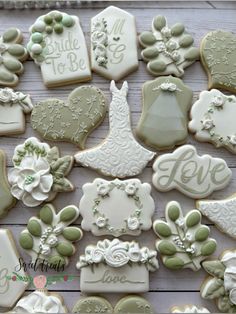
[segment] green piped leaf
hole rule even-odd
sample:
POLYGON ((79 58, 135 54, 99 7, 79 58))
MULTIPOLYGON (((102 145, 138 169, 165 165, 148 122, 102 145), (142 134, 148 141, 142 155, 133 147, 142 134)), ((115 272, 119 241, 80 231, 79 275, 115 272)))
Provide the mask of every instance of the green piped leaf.
POLYGON ((63 234, 64 238, 72 242, 77 241, 81 239, 83 235, 82 231, 79 228, 75 227, 67 227, 63 230, 63 234))
POLYGON ((142 51, 143 56, 144 58, 149 60, 155 58, 159 55, 159 53, 156 47, 154 46, 152 47, 148 47, 142 51))
POLYGON ((36 237, 40 237, 42 233, 42 228, 39 222, 37 221, 39 220, 33 219, 31 218, 28 223, 27 228, 30 233, 34 236, 36 237))
POLYGON ((218 298, 225 295, 224 281, 220 279, 216 278, 211 278, 207 283, 207 290, 203 288, 202 291, 202 296, 207 299, 213 299, 218 298), (203 293, 204 290, 204 295, 203 293))
POLYGON ((221 279, 224 279, 225 266, 224 265, 221 261, 217 260, 215 261, 207 261, 203 262, 203 267, 207 273, 208 272, 211 275, 221 279))
POLYGON ((77 212, 75 208, 76 207, 70 206, 66 207, 60 212, 60 221, 64 222, 68 222, 73 220, 75 219, 77 215, 77 212))
POLYGON ((62 266, 66 264, 65 258, 59 255, 53 255, 55 256, 51 256, 48 260, 49 263, 53 265, 57 265, 58 267, 58 265, 62 266))
POLYGON ((67 257, 69 257, 73 255, 75 250, 73 245, 70 243, 64 242, 62 242, 58 244, 56 248, 57 252, 61 255, 67 257))
POLYGON ((180 210, 178 206, 175 204, 171 205, 168 208, 168 217, 171 219, 169 220, 175 221, 179 218, 180 214, 180 210))
POLYGON ((58 159, 54 162, 51 165, 51 171, 55 176, 62 177, 68 174, 72 166, 73 161, 73 157, 71 156, 65 156, 58 159))
POLYGON ((195 210, 191 211, 188 215, 187 213, 186 220, 186 226, 189 228, 193 227, 200 223, 201 219, 201 213, 199 211, 195 210))
POLYGON ((171 34, 174 36, 178 36, 182 34, 185 30, 185 28, 183 24, 181 23, 176 23, 176 24, 172 26, 171 30, 171 34))
POLYGON ((171 242, 166 240, 163 240, 159 242, 157 246, 157 250, 160 251, 161 254, 170 256, 175 254, 176 253, 176 249, 175 245, 171 242))
POLYGON ((27 232, 23 231, 20 235, 19 240, 19 242, 22 248, 26 250, 31 250, 33 247, 33 237, 27 232))
POLYGON ((140 36, 139 39, 141 44, 146 47, 146 46, 150 46, 154 44, 156 41, 156 37, 152 34, 154 33, 150 32, 146 31, 147 32, 143 32, 140 36))
POLYGON ((185 59, 189 61, 194 61, 199 59, 199 49, 198 49, 194 47, 193 47, 189 49, 184 56, 185 59))
POLYGON ((201 248, 201 254, 204 256, 208 256, 214 253, 216 249, 216 242, 213 240, 208 240, 206 243, 205 242, 201 248))
POLYGON ((50 205, 45 205, 40 211, 40 218, 44 223, 49 225, 52 224, 54 215, 54 213, 50 205))
POLYGON ((169 258, 165 258, 163 262, 166 267, 173 270, 178 270, 183 268, 184 266, 184 262, 181 258, 177 257, 171 257, 169 258))
POLYGON ((166 26, 166 18, 163 16, 158 16, 154 18, 153 23, 154 28, 159 31, 164 27, 166 26))
POLYGON ((162 237, 167 237, 171 236, 172 233, 170 228, 167 223, 163 221, 162 223, 162 221, 158 221, 154 223, 153 227, 156 234, 162 237))
POLYGON ((207 240, 207 239, 209 236, 210 231, 209 227, 205 226, 203 226, 199 228, 196 231, 195 236, 195 240, 201 242, 207 240))

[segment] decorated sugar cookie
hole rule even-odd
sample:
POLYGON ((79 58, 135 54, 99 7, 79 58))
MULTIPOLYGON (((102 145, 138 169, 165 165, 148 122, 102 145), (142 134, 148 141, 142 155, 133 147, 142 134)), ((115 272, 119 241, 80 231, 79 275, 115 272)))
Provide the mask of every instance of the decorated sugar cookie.
POLYGON ((196 202, 196 206, 202 213, 204 215, 213 222, 220 230, 233 238, 236 238, 236 223, 235 218, 236 198, 236 194, 234 194, 228 198, 221 200, 200 200, 196 202))
POLYGON ((184 84, 180 79, 171 76, 167 77, 161 77, 154 80, 144 83, 142 90, 143 102, 142 114, 136 130, 137 135, 145 144, 158 150, 172 148, 176 145, 179 145, 185 142, 188 134, 187 126, 188 116, 188 112, 190 108, 193 94, 190 88, 184 84))
POLYGON ((236 250, 225 250, 218 260, 207 261, 203 262, 203 267, 210 276, 203 282, 200 293, 202 297, 206 299, 215 300, 218 308, 221 313, 236 313, 236 282, 235 284, 236 269, 235 265, 236 261, 236 250))
POLYGON ((157 253, 156 252, 145 247, 140 248, 138 243, 134 242, 124 242, 114 238, 112 241, 105 239, 106 240, 100 241, 95 245, 90 245, 86 247, 84 255, 81 255, 77 264, 77 268, 80 269, 80 287, 82 292, 90 293, 107 292, 107 293, 118 292, 126 293, 127 292, 145 292, 149 290, 149 271, 154 271, 158 269, 158 262, 156 257, 157 253))
POLYGON ((129 104, 127 102, 128 85, 125 81, 119 91, 117 88, 114 81, 111 81, 110 89, 112 93, 112 100, 110 105, 109 114, 110 129, 109 134, 105 140, 99 145, 93 148, 77 153, 75 157, 76 162, 81 164, 86 167, 89 167, 98 171, 104 175, 121 178, 139 175, 145 167, 149 161, 153 158, 155 154, 141 146, 135 139, 131 129, 129 104))
POLYGON ((98 296, 90 296, 88 297, 80 299, 78 302, 77 301, 73 308, 72 313, 84 314, 87 313, 100 313, 113 314, 113 308, 111 304, 105 298, 98 296))
POLYGON ((195 199, 198 198, 203 198, 211 194, 213 191, 222 189, 227 186, 232 177, 232 173, 223 159, 213 157, 209 155, 205 155, 199 156, 194 146, 190 145, 184 145, 175 150, 173 153, 165 154, 158 157, 155 161, 153 167, 154 172, 152 180, 154 186, 160 191, 164 192, 175 189, 188 196, 195 199))
POLYGON ((107 106, 105 97, 101 90, 93 86, 82 86, 75 89, 69 96, 67 102, 56 98, 47 99, 39 102, 34 106, 31 117, 31 123, 33 128, 44 138, 48 140, 59 141, 68 141, 77 145, 82 149, 84 149, 85 142, 90 133, 104 120, 106 112, 107 106))
MULTIPOLYGON (((0 228, 0 241, 1 245, 0 264, 0 307, 4 307, 9 308, 14 306, 15 302, 19 299, 26 289, 28 285, 27 281, 19 280, 15 280, 15 281, 8 279, 15 275, 15 271, 16 267, 19 263, 19 255, 17 251, 13 237, 11 233, 8 229, 4 229, 0 228)), ((17 275, 23 277, 21 278, 26 278, 26 274, 23 269, 23 268, 17 272, 17 275)))
POLYGON ((162 256, 163 263, 168 268, 175 270, 186 268, 190 268, 194 271, 198 271, 201 267, 201 262, 216 251, 216 241, 209 237, 210 230, 208 226, 201 224, 201 213, 197 210, 191 210, 184 216, 179 203, 172 201, 167 204, 165 213, 166 221, 160 220, 156 220, 153 224, 153 229, 154 231, 160 239, 156 241, 156 247, 162 256))
POLYGON ((147 183, 143 183, 138 179, 121 180, 117 179, 110 181, 98 178, 91 183, 87 183, 83 185, 83 196, 79 204, 80 212, 83 218, 81 225, 84 230, 91 231, 95 236, 108 235, 112 235, 118 237, 124 234, 135 235, 140 234, 142 230, 149 230, 153 224, 151 219, 155 209, 155 204, 153 199, 151 196, 151 186, 147 183))
POLYGON ((43 80, 45 85, 48 87, 53 87, 87 81, 91 79, 91 74, 87 49, 85 39, 80 24, 79 18, 59 11, 53 11, 39 17, 30 29, 30 40, 27 47, 30 55, 36 64, 40 66, 43 80))
POLYGON ((233 96, 227 96, 215 89, 209 91, 205 91, 201 92, 199 99, 194 104, 191 110, 191 120, 189 124, 189 128, 191 132, 195 133, 196 139, 202 142, 209 142, 213 144, 217 147, 224 147, 233 153, 236 153, 236 131, 235 122, 234 118, 236 114, 236 97, 232 95, 233 96))
POLYGON ((77 207, 73 205, 67 206, 57 213, 53 205, 47 204, 39 211, 39 218, 33 217, 28 221, 27 228, 21 232, 19 242, 21 246, 31 257, 33 262, 43 263, 47 262, 50 264, 55 265, 59 268, 68 265, 69 259, 75 252, 75 247, 73 243, 80 240, 83 235, 82 231, 77 227, 70 226, 79 216, 79 211, 77 207))
POLYGON ((30 95, 19 92, 14 92, 11 88, 0 88, 0 135, 17 134, 24 133, 25 129, 25 114, 30 113, 33 108, 33 105, 31 100, 30 95))
POLYGON ((208 309, 204 307, 199 307, 195 305, 185 305, 183 306, 176 306, 171 308, 171 313, 210 313, 208 309))
POLYGON ((236 76, 235 78, 236 68, 235 64, 236 60, 235 52, 236 46, 236 37, 233 33, 221 30, 216 30, 211 32, 210 32, 202 39, 200 51, 202 64, 208 75, 208 85, 209 89, 213 88, 217 88, 224 89, 234 92, 236 91, 236 76))
POLYGON ((136 38, 137 35, 135 21, 135 17, 128 12, 114 6, 110 6, 92 18, 91 23, 91 56, 92 70, 109 79, 119 80, 131 72, 135 71, 138 67, 137 41, 136 38))
POLYGON ((20 75, 23 71, 23 66, 22 62, 26 60, 28 55, 27 50, 23 47, 22 42, 23 38, 22 33, 19 29, 15 28, 8 28, 0 37, 0 85, 12 87, 17 85, 19 81, 18 75, 20 75))
POLYGON ((3 218, 8 212, 15 204, 16 203, 16 199, 12 196, 10 186, 7 179, 6 168, 6 159, 5 154, 1 149, 0 151, 0 218, 3 218))
POLYGON ((152 31, 148 31, 142 32, 139 38, 140 45, 144 48, 141 53, 142 57, 147 63, 147 68, 149 72, 155 76, 167 75, 171 74, 178 77, 182 77, 184 73, 184 69, 199 59, 199 49, 194 47, 193 46, 194 38, 185 30, 185 26, 181 23, 177 23, 170 28, 167 24, 167 19, 163 16, 156 16, 152 22, 152 31))
POLYGON ((137 313, 144 314, 142 313, 150 314, 154 314, 152 307, 148 301, 142 297, 137 295, 129 295, 119 300, 114 309, 114 314, 122 313, 125 314, 139 314, 137 313))
POLYGON ((11 186, 11 191, 12 195, 23 202, 26 206, 33 207, 37 206, 44 202, 54 199, 57 193, 73 191, 74 188, 72 184, 66 177, 73 165, 73 156, 68 156, 60 157, 58 148, 56 147, 51 148, 48 144, 39 142, 38 138, 31 137, 22 144, 17 146, 15 149, 13 159, 14 168, 9 171, 9 182, 11 186))

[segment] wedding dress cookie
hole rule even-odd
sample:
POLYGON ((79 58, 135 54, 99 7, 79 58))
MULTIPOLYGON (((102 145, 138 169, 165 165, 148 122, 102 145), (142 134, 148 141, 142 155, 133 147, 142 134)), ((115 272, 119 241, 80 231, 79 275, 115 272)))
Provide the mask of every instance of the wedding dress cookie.
POLYGON ((222 189, 227 186, 232 176, 232 173, 223 159, 218 158, 214 158, 209 155, 205 155, 199 156, 194 146, 190 145, 184 145, 175 150, 173 153, 165 154, 158 157, 155 161, 153 167, 154 172, 152 181, 157 190, 164 192, 175 189, 192 198, 203 198, 211 194, 213 191, 222 189))
POLYGON ((225 250, 218 260, 208 261, 203 262, 203 267, 210 276, 203 282, 200 293, 203 298, 212 300, 216 300, 217 307, 221 313, 236 313, 236 284, 235 280, 236 274, 236 250, 225 250))
POLYGON ((171 308, 171 313, 210 313, 208 309, 204 307, 199 307, 195 305, 185 305, 183 306, 176 306, 171 308))
POLYGON ((30 40, 27 47, 29 52, 35 63, 41 67, 41 71, 44 84, 48 87, 53 87, 87 81, 91 79, 91 74, 87 49, 85 39, 80 24, 79 17, 57 11, 53 11, 39 17, 30 29, 30 40))
POLYGON ((26 60, 28 55, 27 50, 23 47, 22 42, 23 37, 22 33, 19 29, 15 28, 8 28, 3 34, 0 38, 0 85, 13 87, 17 85, 19 81, 18 75, 22 73, 24 69, 22 63, 22 62, 26 60))
POLYGON ((30 95, 19 92, 15 92, 10 88, 0 88, 0 135, 17 134, 24 133, 25 129, 25 114, 30 113, 33 108, 33 105, 31 100, 30 95))
POLYGON ((135 139, 131 129, 130 116, 130 112, 127 100, 128 86, 127 82, 124 82, 122 87, 119 91, 112 80, 110 88, 112 95, 112 100, 110 106, 109 114, 110 130, 109 134, 103 143, 93 148, 77 153, 75 157, 76 162, 96 170, 105 175, 120 178, 128 177, 137 175, 142 172, 142 171, 150 160, 154 157, 155 153, 151 152, 140 145, 135 139))
POLYGON ((51 148, 48 144, 39 142, 38 138, 31 137, 22 144, 17 146, 14 151, 13 160, 14 168, 9 171, 9 182, 11 186, 11 191, 12 195, 23 202, 26 206, 35 207, 44 202, 54 199, 57 193, 73 191, 74 188, 72 184, 66 177, 72 167, 74 161, 72 156, 68 156, 60 157, 58 148, 56 147, 51 148))
POLYGON ((190 268, 194 271, 198 271, 201 267, 201 262, 216 251, 216 241, 209 237, 210 230, 208 226, 201 224, 201 213, 195 209, 188 212, 186 216, 184 216, 179 203, 172 201, 167 204, 165 214, 166 218, 166 222, 162 220, 158 220, 154 221, 153 226, 154 231, 160 239, 156 241, 156 247, 162 256, 163 263, 168 268, 175 270, 186 268, 190 268))
POLYGON ((139 38, 140 45, 145 49, 141 53, 143 60, 147 62, 147 68, 149 72, 155 76, 167 75, 171 74, 178 77, 182 77, 184 74, 184 69, 199 59, 199 49, 193 47, 194 38, 190 34, 186 32, 185 27, 182 23, 177 23, 170 28, 168 27, 166 19, 164 16, 156 16, 152 22, 152 32, 148 31, 142 32, 139 38))
POLYGON ((179 79, 170 76, 168 77, 161 77, 154 80, 144 83, 142 90, 143 102, 142 114, 136 130, 137 135, 145 144, 158 150, 163 149, 168 149, 172 148, 176 145, 182 144, 186 141, 188 133, 187 127, 188 115, 192 100, 192 90, 179 79))
POLYGON ((97 292, 105 292, 109 293, 116 292, 145 292, 149 290, 149 271, 155 271, 159 268, 156 256, 156 252, 145 247, 140 248, 138 242, 124 242, 114 238, 112 241, 105 239, 106 240, 100 241, 95 245, 90 245, 86 247, 85 254, 80 256, 79 260, 76 266, 80 271, 80 287, 82 292, 90 293, 97 292))
POLYGON ((135 17, 129 13, 121 9, 114 6, 110 6, 92 18, 91 23, 91 56, 92 70, 105 77, 111 80, 119 80, 131 72, 135 71, 138 67, 138 63, 137 42, 136 37, 137 35, 135 21, 135 17))
MULTIPOLYGON (((0 228, 0 239, 1 247, 0 266, 0 307, 4 307, 8 308, 12 307, 15 303, 25 291, 28 285, 27 281, 21 280, 12 280, 8 278, 12 278, 13 274, 15 271, 16 267, 19 263, 19 257, 12 234, 9 230, 0 228)), ((26 274, 23 269, 22 269, 17 272, 17 276, 24 278, 26 278, 26 274)))
POLYGON ((213 144, 217 147, 224 147, 233 153, 236 153, 236 128, 235 124, 236 108, 236 97, 232 95, 231 96, 227 96, 215 89, 209 91, 204 91, 200 93, 199 101, 198 99, 193 106, 190 113, 191 115, 191 120, 189 124, 189 130, 195 134, 196 139, 202 142, 209 142, 213 144))
POLYGON ((34 106, 31 116, 31 122, 33 129, 37 131, 44 139, 55 141, 68 141, 77 145, 83 150, 87 138, 94 129, 101 124, 105 117, 107 106, 106 99, 101 90, 93 86, 81 86, 72 91, 69 96, 67 102, 61 100, 56 98, 52 98, 41 101, 34 106))
POLYGON ((149 230, 153 224, 151 219, 155 209, 155 204, 153 199, 151 196, 151 186, 147 183, 143 183, 138 179, 121 180, 117 179, 110 181, 98 178, 91 183, 84 184, 82 188, 83 192, 83 197, 81 198, 79 206, 81 215, 83 218, 81 225, 83 230, 90 231, 96 236, 107 235, 112 235, 118 237, 125 234, 134 235, 140 234, 142 230, 149 230))

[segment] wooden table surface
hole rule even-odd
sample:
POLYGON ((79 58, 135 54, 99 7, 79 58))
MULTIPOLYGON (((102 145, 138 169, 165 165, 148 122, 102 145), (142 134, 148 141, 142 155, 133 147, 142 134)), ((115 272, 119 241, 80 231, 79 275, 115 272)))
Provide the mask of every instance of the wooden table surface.
MULTIPOLYGON (((236 32, 236 2, 230 2, 138 2, 117 2, 111 4, 114 4, 136 16, 138 33, 150 29, 152 18, 157 14, 165 15, 171 25, 177 22, 183 22, 187 28, 189 32, 193 34, 197 46, 199 46, 201 38, 208 32, 218 28, 236 32)), ((160 270, 150 274, 150 291, 144 295, 153 305, 156 312, 168 312, 171 306, 189 303, 205 306, 213 312, 218 312, 213 302, 201 299, 199 292, 200 286, 207 274, 202 270, 195 272, 189 270, 177 271, 171 271, 163 267, 160 261, 160 270)), ((31 60, 25 63, 25 72, 21 77, 17 90, 30 93, 34 102, 50 97, 57 97, 65 100, 68 95, 77 85, 62 87, 48 90, 43 84, 41 77, 40 70, 31 60)), ((125 78, 129 84, 128 100, 132 115, 132 127, 135 128, 139 119, 141 110, 141 88, 143 83, 153 78, 146 72, 146 64, 140 59, 138 71, 125 78)), ((215 199, 221 199, 231 195, 236 191, 236 156, 223 149, 217 149, 211 144, 197 143, 190 134, 187 141, 196 147, 199 154, 208 153, 213 156, 223 158, 232 170, 233 178, 230 184, 223 190, 213 193, 210 198, 215 199)), ((15 26, 23 31, 26 44, 29 36, 28 29, 38 16, 47 12, 43 10, 2 10, 0 12, 0 31, 2 32, 9 27, 15 26)), ((99 175, 94 171, 75 165, 69 177, 76 187, 75 192, 61 194, 56 197, 54 204, 60 209, 69 204, 74 204, 78 206, 82 193, 82 184, 90 182, 99 175)), ((19 234, 24 228, 29 218, 37 214, 38 209, 27 208, 19 201, 5 219, 0 220, 1 227, 11 229, 18 243, 19 234)), ((156 210, 154 218, 164 217, 164 209, 167 202, 173 200, 179 201, 185 212, 194 208, 194 201, 178 192, 159 193, 153 187, 152 194, 156 203, 156 210)), ((67 13, 76 15, 80 17, 88 46, 89 46, 89 27, 91 18, 112 2, 97 2, 80 5, 73 9, 65 9, 67 13)), ((200 91, 207 89, 207 77, 200 63, 198 62, 186 69, 183 81, 194 90, 194 100, 196 100, 200 91)), ((25 141, 29 136, 38 136, 31 128, 29 116, 27 119, 26 132, 18 136, 0 137, 0 146, 7 154, 7 167, 12 168, 11 160, 15 146, 25 141)), ((79 280, 75 280, 69 283, 62 282, 49 287, 50 290, 58 291, 64 297, 67 307, 71 310, 76 301, 81 297, 79 280)), ((78 249, 64 273, 68 275, 80 275, 75 266, 80 254, 84 252, 84 248, 90 243, 95 243, 100 239, 84 232, 84 238, 76 245, 78 249)), ((217 257, 224 249, 235 248, 235 241, 229 237, 223 234, 204 218, 204 222, 210 225, 212 235, 218 242, 218 248, 214 256, 217 257)), ((92 133, 87 142, 87 147, 91 147, 101 142, 106 136, 108 132, 108 121, 107 116, 104 123, 92 133)), ((109 81, 95 74, 91 83, 100 88, 110 100, 109 81)), ((141 233, 137 240, 142 244, 154 249, 155 237, 152 231, 141 233)), ((77 149, 74 145, 67 143, 54 143, 60 148, 62 155, 76 153, 77 149)), ((150 164, 139 177, 143 182, 151 182, 152 170, 150 164)), ((123 295, 105 295, 114 304, 123 295)), ((25 261, 30 261, 29 257, 23 250, 18 248, 25 261)), ((124 239, 134 240, 134 238, 124 237, 124 239)), ((31 276, 35 276, 34 272, 30 271, 31 276)), ((29 287, 29 291, 33 291, 33 287, 29 287)), ((78 226, 81 220, 77 220, 78 226)), ((50 271, 49 274, 56 274, 50 271)))

